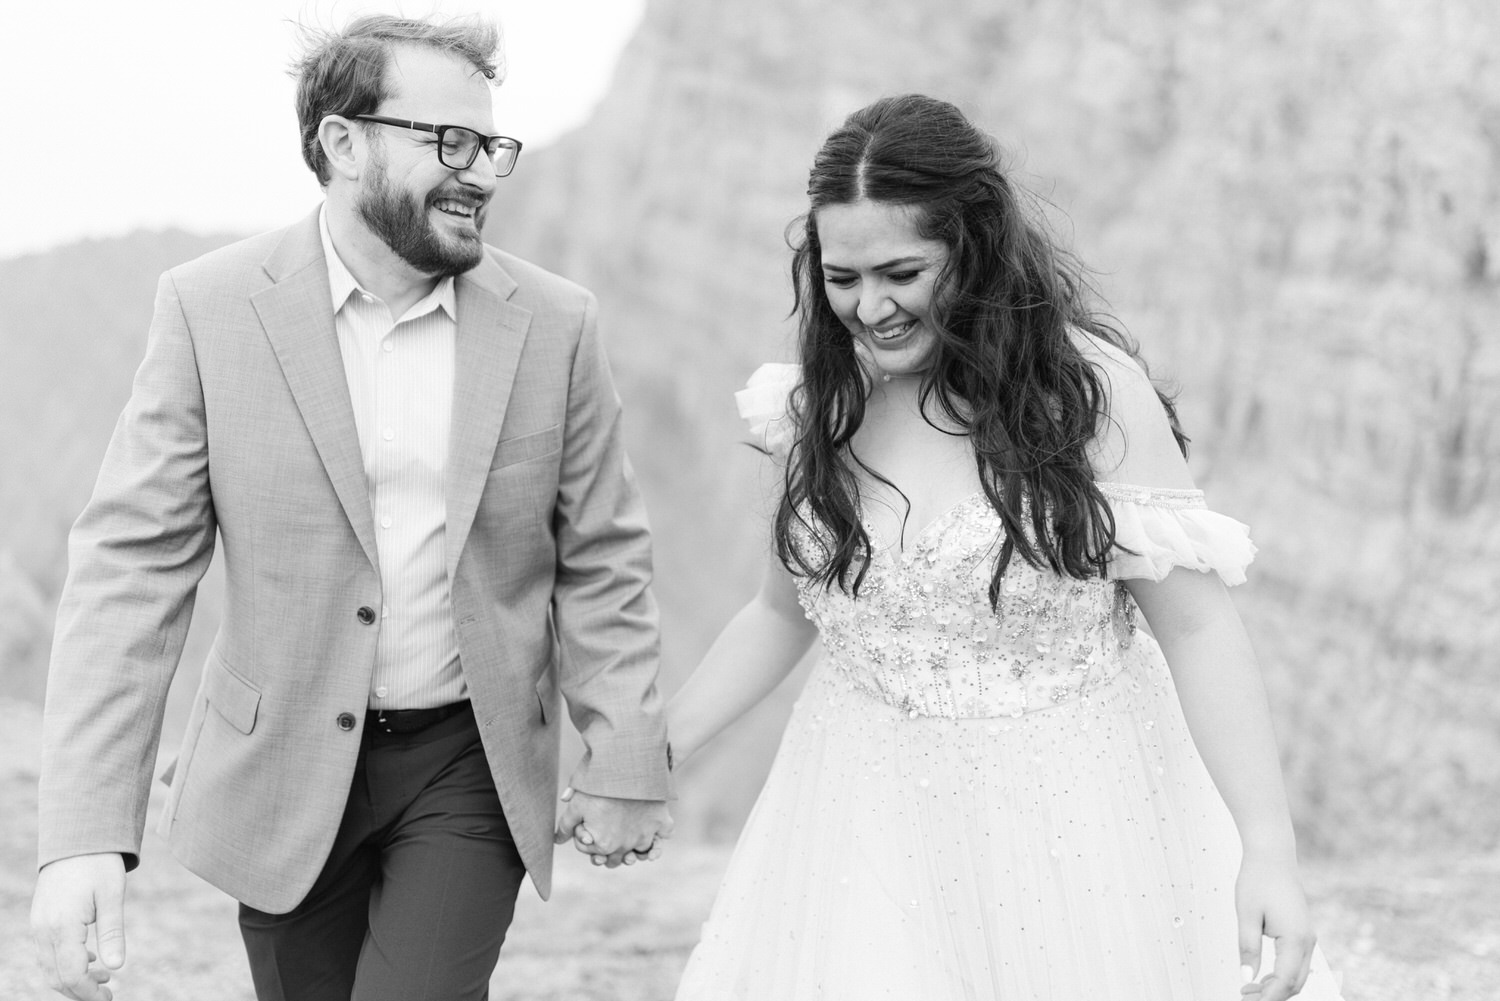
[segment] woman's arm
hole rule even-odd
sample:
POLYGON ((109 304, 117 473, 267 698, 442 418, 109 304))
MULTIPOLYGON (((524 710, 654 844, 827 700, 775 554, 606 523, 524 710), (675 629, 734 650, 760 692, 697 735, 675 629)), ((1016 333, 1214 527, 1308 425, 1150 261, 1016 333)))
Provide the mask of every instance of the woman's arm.
POLYGON ((1280 1001, 1297 993, 1306 978, 1315 937, 1297 871, 1296 847, 1264 685, 1251 644, 1223 583, 1216 575, 1177 567, 1163 581, 1131 580, 1125 582, 1165 654, 1192 738, 1239 831, 1245 854, 1236 891, 1242 964, 1259 969, 1262 934, 1277 940, 1275 976, 1261 984, 1262 1001, 1280 1001))
POLYGON ((798 600, 794 581, 782 563, 772 555, 756 596, 739 611, 723 630, 697 668, 667 706, 668 728, 675 761, 680 764, 731 722, 757 704, 790 673, 816 637, 816 628, 805 616, 798 600))

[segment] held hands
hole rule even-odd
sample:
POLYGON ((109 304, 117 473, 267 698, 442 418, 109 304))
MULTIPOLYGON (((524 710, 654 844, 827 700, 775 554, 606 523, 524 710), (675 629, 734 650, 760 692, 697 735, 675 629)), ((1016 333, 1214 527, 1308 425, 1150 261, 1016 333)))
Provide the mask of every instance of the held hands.
POLYGON ((1260 857, 1247 850, 1236 884, 1236 900, 1241 960, 1247 982, 1240 992, 1250 1001, 1283 1001, 1298 994, 1308 977, 1315 939, 1306 900, 1293 862, 1260 857), (1274 970, 1259 980, 1254 979, 1260 968, 1262 934, 1276 942, 1274 970))
POLYGON ((37 960, 48 986, 63 996, 78 1001, 112 1001, 112 991, 104 985, 110 980, 110 971, 120 969, 126 956, 123 917, 125 871, 122 857, 117 852, 76 856, 57 860, 43 867, 38 876, 31 915, 37 960), (100 957, 87 948, 88 925, 95 925, 95 938, 100 957), (102 968, 94 962, 102 957, 102 968))
POLYGON ((632 865, 639 860, 655 861, 661 854, 660 841, 670 838, 674 823, 664 801, 633 800, 591 795, 569 787, 561 796, 563 807, 558 819, 554 838, 559 845, 572 838, 577 850, 589 855, 593 864, 614 868, 620 865, 632 865))

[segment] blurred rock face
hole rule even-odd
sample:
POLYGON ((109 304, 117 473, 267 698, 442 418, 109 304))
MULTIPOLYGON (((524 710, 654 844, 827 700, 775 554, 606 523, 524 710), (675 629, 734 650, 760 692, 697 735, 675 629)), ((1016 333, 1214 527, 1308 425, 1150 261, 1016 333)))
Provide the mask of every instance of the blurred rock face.
MULTIPOLYGON (((1305 846, 1325 851, 1494 849, 1500 825, 1500 348, 1500 17, 1487 0, 1427 5, 1371 0, 1289 3, 954 0, 939 6, 871 0, 655 0, 591 124, 553 149, 525 156, 491 211, 490 240, 581 281, 601 295, 603 322, 655 531, 669 692, 754 587, 765 548, 764 504, 776 481, 744 439, 730 396, 759 361, 793 358, 785 228, 803 209, 806 172, 823 137, 849 112, 881 95, 918 90, 955 101, 1011 151, 1015 179, 1051 203, 1053 226, 1099 274, 1098 284, 1159 375, 1178 382, 1197 475, 1215 507, 1250 524, 1262 552, 1238 601, 1264 661, 1305 846)), ((0 343, 12 349, 0 371, 0 409, 8 418, 0 502, 9 529, 0 540, 0 674, 9 690, 36 694, 64 563, 63 533, 85 500, 144 342, 156 272, 221 242, 168 233, 86 245, 0 264, 0 343)), ((791 694, 782 693, 687 767, 679 807, 685 833, 733 836, 769 762, 791 694)))
MULTIPOLYGON (((881 95, 918 90, 955 101, 1011 151, 1016 179, 1051 203, 1053 226, 1098 273, 1101 289, 1160 375, 1178 382, 1199 478, 1215 506, 1250 523, 1263 552, 1239 601, 1265 663, 1304 841, 1314 850, 1494 847, 1500 809, 1500 570, 1500 340, 1493 334, 1500 317, 1500 16, 1482 0, 1428 7, 1385 0, 1246 6, 1224 0, 1122 4, 1100 0, 941 4, 792 0, 656 1, 620 64, 612 91, 587 127, 527 163, 502 189, 490 237, 596 289, 656 529, 672 688, 753 585, 764 538, 763 497, 775 483, 743 447, 730 395, 759 361, 793 357, 784 227, 802 210, 806 171, 821 140, 850 111, 881 95)), ((780 712, 773 708, 685 778, 683 815, 712 831, 732 831, 764 768, 780 712)))

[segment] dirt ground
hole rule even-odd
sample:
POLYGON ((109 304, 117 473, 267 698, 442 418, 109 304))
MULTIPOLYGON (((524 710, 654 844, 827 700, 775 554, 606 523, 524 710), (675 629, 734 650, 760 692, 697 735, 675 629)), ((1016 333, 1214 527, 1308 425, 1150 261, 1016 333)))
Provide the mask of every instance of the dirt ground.
MULTIPOLYGON (((594 870, 570 849, 559 850, 554 900, 544 904, 526 886, 505 951, 492 981, 491 1001, 662 1001, 669 998, 707 911, 727 856, 727 846, 675 843, 660 862, 610 871, 594 870)), ((1309 862, 1304 869, 1325 953, 1334 968, 1343 972, 1345 1001, 1500 1001, 1500 857, 1408 858, 1309 862)), ((144 864, 130 879, 127 902, 128 964, 114 980, 118 1001, 254 1001, 235 922, 233 902, 179 867, 159 840, 148 833, 144 864)), ((27 916, 33 880, 38 715, 34 706, 0 701, 0 800, 6 807, 0 818, 0 1001, 40 1001, 48 997, 34 966, 27 916)))

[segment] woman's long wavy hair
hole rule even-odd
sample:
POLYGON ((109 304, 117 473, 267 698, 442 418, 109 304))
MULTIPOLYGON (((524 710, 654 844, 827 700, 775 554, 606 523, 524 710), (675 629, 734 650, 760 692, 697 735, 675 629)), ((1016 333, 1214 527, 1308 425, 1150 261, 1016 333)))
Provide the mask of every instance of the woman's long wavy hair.
MULTIPOLYGON (((952 105, 920 94, 882 99, 850 115, 820 149, 809 176, 809 213, 789 228, 803 376, 791 404, 799 432, 789 454, 774 530, 777 555, 792 573, 857 595, 868 567, 872 544, 860 521, 860 490, 855 468, 896 488, 857 457, 850 444, 864 417, 867 382, 848 330, 826 299, 817 221, 821 208, 864 200, 911 207, 921 236, 945 244, 950 255, 933 294, 935 346, 919 389, 923 414, 936 412, 970 438, 983 490, 1004 524, 1004 540, 995 562, 988 598, 997 607, 1002 576, 1016 552, 1032 566, 1082 579, 1104 575, 1116 524, 1091 472, 1087 450, 1109 414, 1101 376, 1073 342, 1079 330, 1139 357, 1134 343, 1090 307, 1095 298, 1077 259, 1054 245, 1002 171, 996 144, 952 105), (813 526, 820 545, 800 545, 797 537, 813 526)), ((1187 451, 1170 397, 1157 390, 1182 450, 1187 451)))

